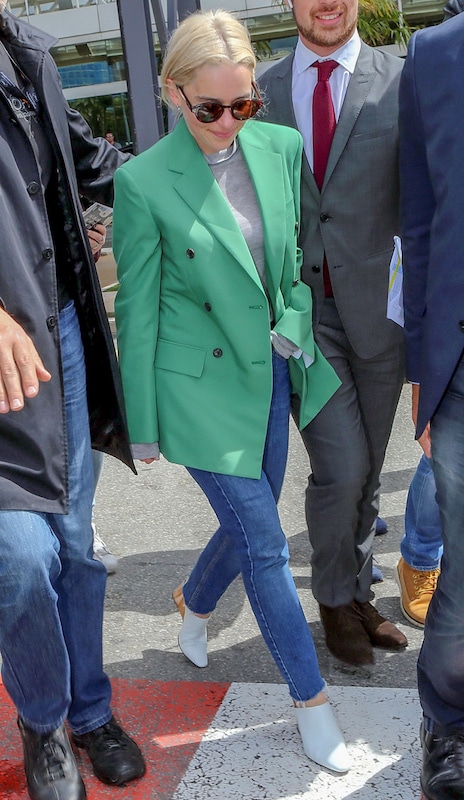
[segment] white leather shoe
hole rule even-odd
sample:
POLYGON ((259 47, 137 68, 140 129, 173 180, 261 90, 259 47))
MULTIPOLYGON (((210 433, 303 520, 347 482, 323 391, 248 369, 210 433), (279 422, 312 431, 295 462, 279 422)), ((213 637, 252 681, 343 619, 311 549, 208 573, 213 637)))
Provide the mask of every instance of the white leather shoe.
POLYGON ((182 626, 178 639, 179 646, 184 655, 194 664, 198 667, 202 668, 208 666, 207 647, 207 625, 210 618, 197 617, 187 606, 185 609, 182 626))
POLYGON ((344 739, 329 703, 328 702, 321 705, 308 707, 295 707, 298 726, 302 740, 305 753, 308 757, 320 765, 336 772, 343 773, 350 769, 351 763, 344 739))
POLYGON ((193 613, 185 604, 181 585, 172 594, 175 603, 183 619, 182 627, 178 637, 179 646, 184 655, 195 665, 200 668, 205 668, 208 664, 207 649, 207 625, 210 617, 200 617, 193 613))

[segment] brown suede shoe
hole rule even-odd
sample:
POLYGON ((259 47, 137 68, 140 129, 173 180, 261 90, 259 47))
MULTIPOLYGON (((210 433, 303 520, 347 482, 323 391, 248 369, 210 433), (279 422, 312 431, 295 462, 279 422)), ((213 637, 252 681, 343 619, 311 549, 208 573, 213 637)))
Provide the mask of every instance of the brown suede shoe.
POLYGON ((362 624, 373 646, 396 650, 405 648, 408 644, 407 638, 396 626, 381 615, 371 603, 354 601, 354 604, 358 610, 362 624))
POLYGON ((368 665, 374 662, 373 648, 369 637, 363 625, 359 611, 353 604, 333 608, 319 604, 320 614, 325 632, 327 649, 336 657, 347 664, 358 666, 368 665))

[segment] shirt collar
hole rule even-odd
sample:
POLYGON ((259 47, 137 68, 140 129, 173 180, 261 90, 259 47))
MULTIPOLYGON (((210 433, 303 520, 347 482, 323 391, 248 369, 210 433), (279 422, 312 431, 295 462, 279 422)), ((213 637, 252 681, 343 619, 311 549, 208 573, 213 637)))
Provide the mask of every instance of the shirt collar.
POLYGON ((296 46, 295 53, 294 64, 299 75, 316 61, 321 61, 331 59, 335 60, 351 74, 353 74, 361 48, 361 40, 356 29, 351 38, 338 49, 328 56, 322 57, 311 50, 299 38, 296 46))

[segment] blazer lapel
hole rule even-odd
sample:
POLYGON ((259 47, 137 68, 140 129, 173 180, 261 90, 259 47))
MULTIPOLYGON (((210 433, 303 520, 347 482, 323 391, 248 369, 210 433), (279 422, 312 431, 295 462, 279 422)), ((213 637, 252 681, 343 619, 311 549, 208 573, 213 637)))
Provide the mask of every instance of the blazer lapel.
POLYGON ((373 58, 369 47, 362 43, 361 49, 354 72, 350 80, 345 98, 335 132, 327 165, 322 192, 327 184, 347 143, 353 128, 370 91, 376 75, 373 66, 373 58))
POLYGON ((202 223, 230 253, 235 261, 239 262, 257 284, 262 286, 248 247, 233 214, 204 157, 187 128, 184 121, 180 120, 171 135, 171 143, 168 166, 170 170, 180 175, 174 184, 174 189, 202 223))
POLYGON ((270 147, 270 139, 264 134, 263 127, 258 123, 251 123, 248 127, 246 124, 238 136, 240 145, 256 194, 261 213, 263 228, 265 259, 267 270, 267 278, 270 283, 268 287, 270 298, 275 297, 280 285, 286 241, 285 226, 285 198, 283 168, 280 154, 273 152, 270 147), (259 140, 255 136, 255 125, 259 125, 259 140))

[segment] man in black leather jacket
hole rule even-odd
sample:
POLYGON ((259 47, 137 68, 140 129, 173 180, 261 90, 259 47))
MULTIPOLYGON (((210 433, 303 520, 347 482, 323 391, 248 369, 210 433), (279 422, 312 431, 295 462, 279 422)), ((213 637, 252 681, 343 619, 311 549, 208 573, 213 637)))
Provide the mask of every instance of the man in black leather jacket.
POLYGON ((102 666, 102 621, 106 573, 102 563, 92 558, 91 510, 93 491, 91 445, 118 457, 132 467, 116 359, 90 247, 80 207, 79 194, 111 206, 113 172, 126 158, 103 139, 94 139, 85 121, 67 105, 49 49, 53 39, 9 14, 0 0, 0 393, 0 645, 3 682, 18 710, 18 724, 23 742, 27 783, 31 800, 82 800, 87 796, 63 725, 68 721, 74 743, 88 752, 96 776, 106 783, 123 784, 144 774, 145 766, 139 748, 111 716, 111 686, 102 666))

